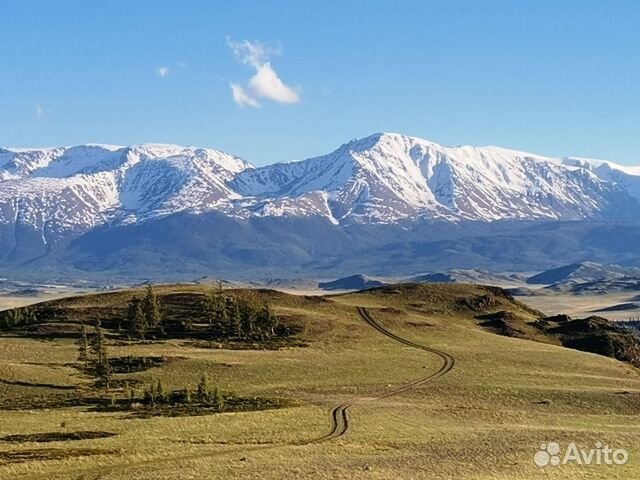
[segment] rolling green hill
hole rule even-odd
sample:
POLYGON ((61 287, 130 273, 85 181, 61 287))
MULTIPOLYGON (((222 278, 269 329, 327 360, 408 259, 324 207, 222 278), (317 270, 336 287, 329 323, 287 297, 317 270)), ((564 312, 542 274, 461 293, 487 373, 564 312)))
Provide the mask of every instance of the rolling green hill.
POLYGON ((144 340, 132 338, 123 324, 131 297, 145 295, 144 289, 63 299, 31 306, 37 321, 3 331, 0 338, 0 478, 32 479, 317 478, 398 478, 517 479, 636 478, 640 473, 640 376, 634 367, 607 357, 563 348, 559 340, 535 329, 524 333, 537 341, 492 333, 481 318, 499 313, 528 328, 541 315, 496 288, 455 284, 386 286, 362 292, 324 297, 293 296, 271 291, 224 290, 224 296, 269 304, 284 333, 267 338, 214 335, 200 308, 213 289, 189 284, 155 287, 166 324, 178 326, 190 317, 190 329, 169 328, 144 340), (630 451, 627 465, 536 467, 532 456, 547 442, 571 443, 591 449, 597 441, 630 451), (196 389, 205 374, 229 402, 222 410, 201 406, 139 404, 123 406, 132 389, 135 395, 159 381, 168 392, 196 389), (113 374, 108 391, 77 360, 83 324, 92 327, 100 319, 113 374))

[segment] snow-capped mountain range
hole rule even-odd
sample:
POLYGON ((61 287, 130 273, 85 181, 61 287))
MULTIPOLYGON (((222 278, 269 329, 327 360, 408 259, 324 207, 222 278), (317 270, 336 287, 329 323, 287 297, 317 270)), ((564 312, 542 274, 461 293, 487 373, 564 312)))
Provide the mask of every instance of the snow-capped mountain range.
POLYGON ((463 220, 490 221, 506 219, 595 220, 640 219, 640 167, 624 167, 607 162, 572 158, 558 159, 495 147, 445 147, 426 140, 390 133, 382 133, 346 143, 330 154, 305 160, 256 168, 240 158, 212 149, 166 145, 145 145, 129 147, 90 145, 48 149, 0 149, 0 225, 37 231, 45 244, 67 237, 80 235, 98 226, 115 226, 143 222, 180 212, 199 213, 215 211, 237 219, 257 217, 320 217, 338 225, 355 224, 383 224, 430 220, 458 221, 463 220))

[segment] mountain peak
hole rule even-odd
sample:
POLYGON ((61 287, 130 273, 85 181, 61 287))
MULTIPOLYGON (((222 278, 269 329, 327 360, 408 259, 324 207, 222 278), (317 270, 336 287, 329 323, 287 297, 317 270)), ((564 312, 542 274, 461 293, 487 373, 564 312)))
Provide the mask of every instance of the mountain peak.
POLYGON ((393 132, 378 132, 362 138, 353 139, 344 145, 355 151, 361 151, 373 148, 377 145, 394 145, 406 147, 408 145, 412 146, 416 144, 433 145, 439 145, 434 142, 415 137, 393 132))
POLYGON ((497 147, 446 147, 427 140, 391 132, 380 132, 346 143, 332 153, 305 160, 256 168, 240 158, 214 149, 154 143, 122 147, 110 145, 92 144, 46 149, 0 149, 0 225, 25 225, 46 238, 63 236, 70 232, 86 231, 99 225, 144 221, 185 211, 196 213, 211 211, 242 219, 258 216, 321 217, 333 223, 392 223, 428 220, 473 221, 553 219, 571 220, 590 219, 640 219, 640 171, 604 163, 562 161, 497 147))

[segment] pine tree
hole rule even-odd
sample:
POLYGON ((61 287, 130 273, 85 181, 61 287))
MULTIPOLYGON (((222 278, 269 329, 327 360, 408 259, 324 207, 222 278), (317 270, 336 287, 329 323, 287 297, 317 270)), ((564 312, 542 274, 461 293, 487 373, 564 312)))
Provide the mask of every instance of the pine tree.
POLYGON ((215 336, 223 336, 226 330, 228 319, 226 304, 226 298, 222 295, 221 290, 215 290, 205 298, 204 305, 204 314, 211 328, 211 333, 215 336))
POLYGON ((129 303, 128 312, 128 330, 133 335, 144 340, 148 327, 146 317, 140 299, 134 296, 129 303))
POLYGON ((274 337, 278 322, 277 318, 273 312, 268 302, 265 302, 261 310, 260 314, 261 322, 261 326, 264 333, 267 337, 274 337))
POLYGON ((230 298, 231 299, 227 299, 226 305, 226 309, 228 313, 228 333, 232 336, 238 338, 242 338, 242 321, 241 312, 238 303, 234 299, 230 298))
POLYGON ((188 332, 191 332, 194 328, 194 324, 193 320, 190 316, 186 316, 182 321, 183 328, 188 332))
POLYGON ((0 312, 0 328, 6 329, 10 329, 13 325, 13 315, 12 310, 7 310, 0 312))
POLYGON ((134 403, 135 399, 135 392, 128 383, 125 383, 123 389, 124 396, 127 401, 129 406, 130 406, 134 403))
POLYGON ((192 394, 190 386, 187 385, 184 389, 183 394, 183 399, 184 403, 189 404, 193 403, 192 402, 192 394))
POLYGON ((147 327, 151 329, 159 328, 162 332, 162 324, 161 326, 162 318, 160 304, 158 299, 151 285, 148 284, 145 297, 142 303, 142 307, 147 327))
POLYGON ((8 329, 21 325, 23 320, 22 317, 22 313, 20 309, 13 309, 2 312, 2 323, 4 327, 8 329))
POLYGON ((244 337, 251 337, 255 334, 257 316, 256 313, 256 307, 254 298, 248 297, 241 300, 239 307, 240 308, 241 334, 244 337))
POLYGON ((104 338, 103 333, 101 329, 101 324, 100 320, 96 320, 94 327, 94 333, 89 343, 90 352, 93 356, 96 362, 100 362, 103 351, 103 344, 104 338))
POLYGON ((109 362, 104 334, 101 328, 100 320, 95 323, 94 335, 90 343, 90 351, 94 357, 93 365, 95 374, 99 381, 107 389, 109 389, 112 372, 111 366, 109 362))
POLYGON ((216 387, 214 388, 213 397, 213 402, 217 409, 219 410, 223 410, 225 406, 225 400, 220 390, 216 387))
POLYGON ((219 313, 217 325, 215 326, 216 330, 216 334, 221 337, 226 336, 230 334, 229 326, 230 322, 230 311, 229 309, 230 305, 227 301, 226 297, 219 293, 217 308, 219 313))
POLYGON ((216 311, 215 304, 217 299, 215 293, 211 293, 210 295, 205 295, 203 300, 202 305, 204 316, 207 321, 212 326, 216 317, 216 311))
POLYGON ((156 404, 157 398, 156 385, 157 384, 153 383, 149 385, 144 389, 143 398, 144 403, 148 405, 155 406, 156 404))
POLYGON ((211 403, 213 391, 211 385, 208 375, 206 374, 207 373, 203 374, 199 383, 197 387, 197 398, 199 402, 207 404, 211 403))
POLYGON ((156 388, 158 402, 164 404, 169 403, 169 393, 166 388, 162 380, 158 380, 156 388))
POLYGON ((36 324, 38 320, 36 314, 34 310, 28 307, 25 307, 21 313, 22 318, 22 322, 27 325, 36 324))
POLYGON ((79 349, 78 361, 82 363, 85 370, 87 370, 89 365, 89 357, 90 355, 87 328, 83 321, 82 323, 82 330, 81 335, 78 341, 78 351, 79 349))

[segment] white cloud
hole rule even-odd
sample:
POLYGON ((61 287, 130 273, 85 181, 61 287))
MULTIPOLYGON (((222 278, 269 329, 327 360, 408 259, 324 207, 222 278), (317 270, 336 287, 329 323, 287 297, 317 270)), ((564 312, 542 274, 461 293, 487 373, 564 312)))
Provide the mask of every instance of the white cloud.
POLYGON ((170 74, 170 68, 166 66, 161 66, 156 69, 156 73, 159 77, 163 78, 170 74))
POLYGON ((270 99, 277 102, 286 103, 297 103, 300 99, 299 93, 293 89, 284 84, 268 62, 257 69, 256 74, 250 79, 249 84, 250 89, 256 96, 270 99))
POLYGON ((228 38, 227 39, 227 43, 232 50, 237 59, 241 62, 252 66, 257 69, 262 65, 267 62, 272 55, 278 55, 281 51, 280 47, 276 47, 268 46, 257 41, 253 42, 247 40, 240 42, 235 42, 228 38))
POLYGON ((232 82, 230 84, 232 92, 233 99, 240 107, 249 106, 255 108, 261 108, 261 105, 257 101, 257 100, 248 94, 243 87, 232 82))
POLYGON ((45 112, 43 107, 39 104, 37 104, 35 108, 35 116, 36 120, 39 120, 43 118, 45 112))
POLYGON ((299 89, 294 89, 283 82, 273 68, 269 60, 271 56, 280 53, 280 47, 271 47, 258 42, 252 42, 247 40, 240 42, 236 42, 227 38, 227 43, 239 61, 254 68, 256 73, 250 79, 246 88, 235 84, 231 84, 233 99, 241 106, 251 106, 255 108, 260 108, 257 98, 264 98, 281 103, 293 104, 300 101, 299 89))

